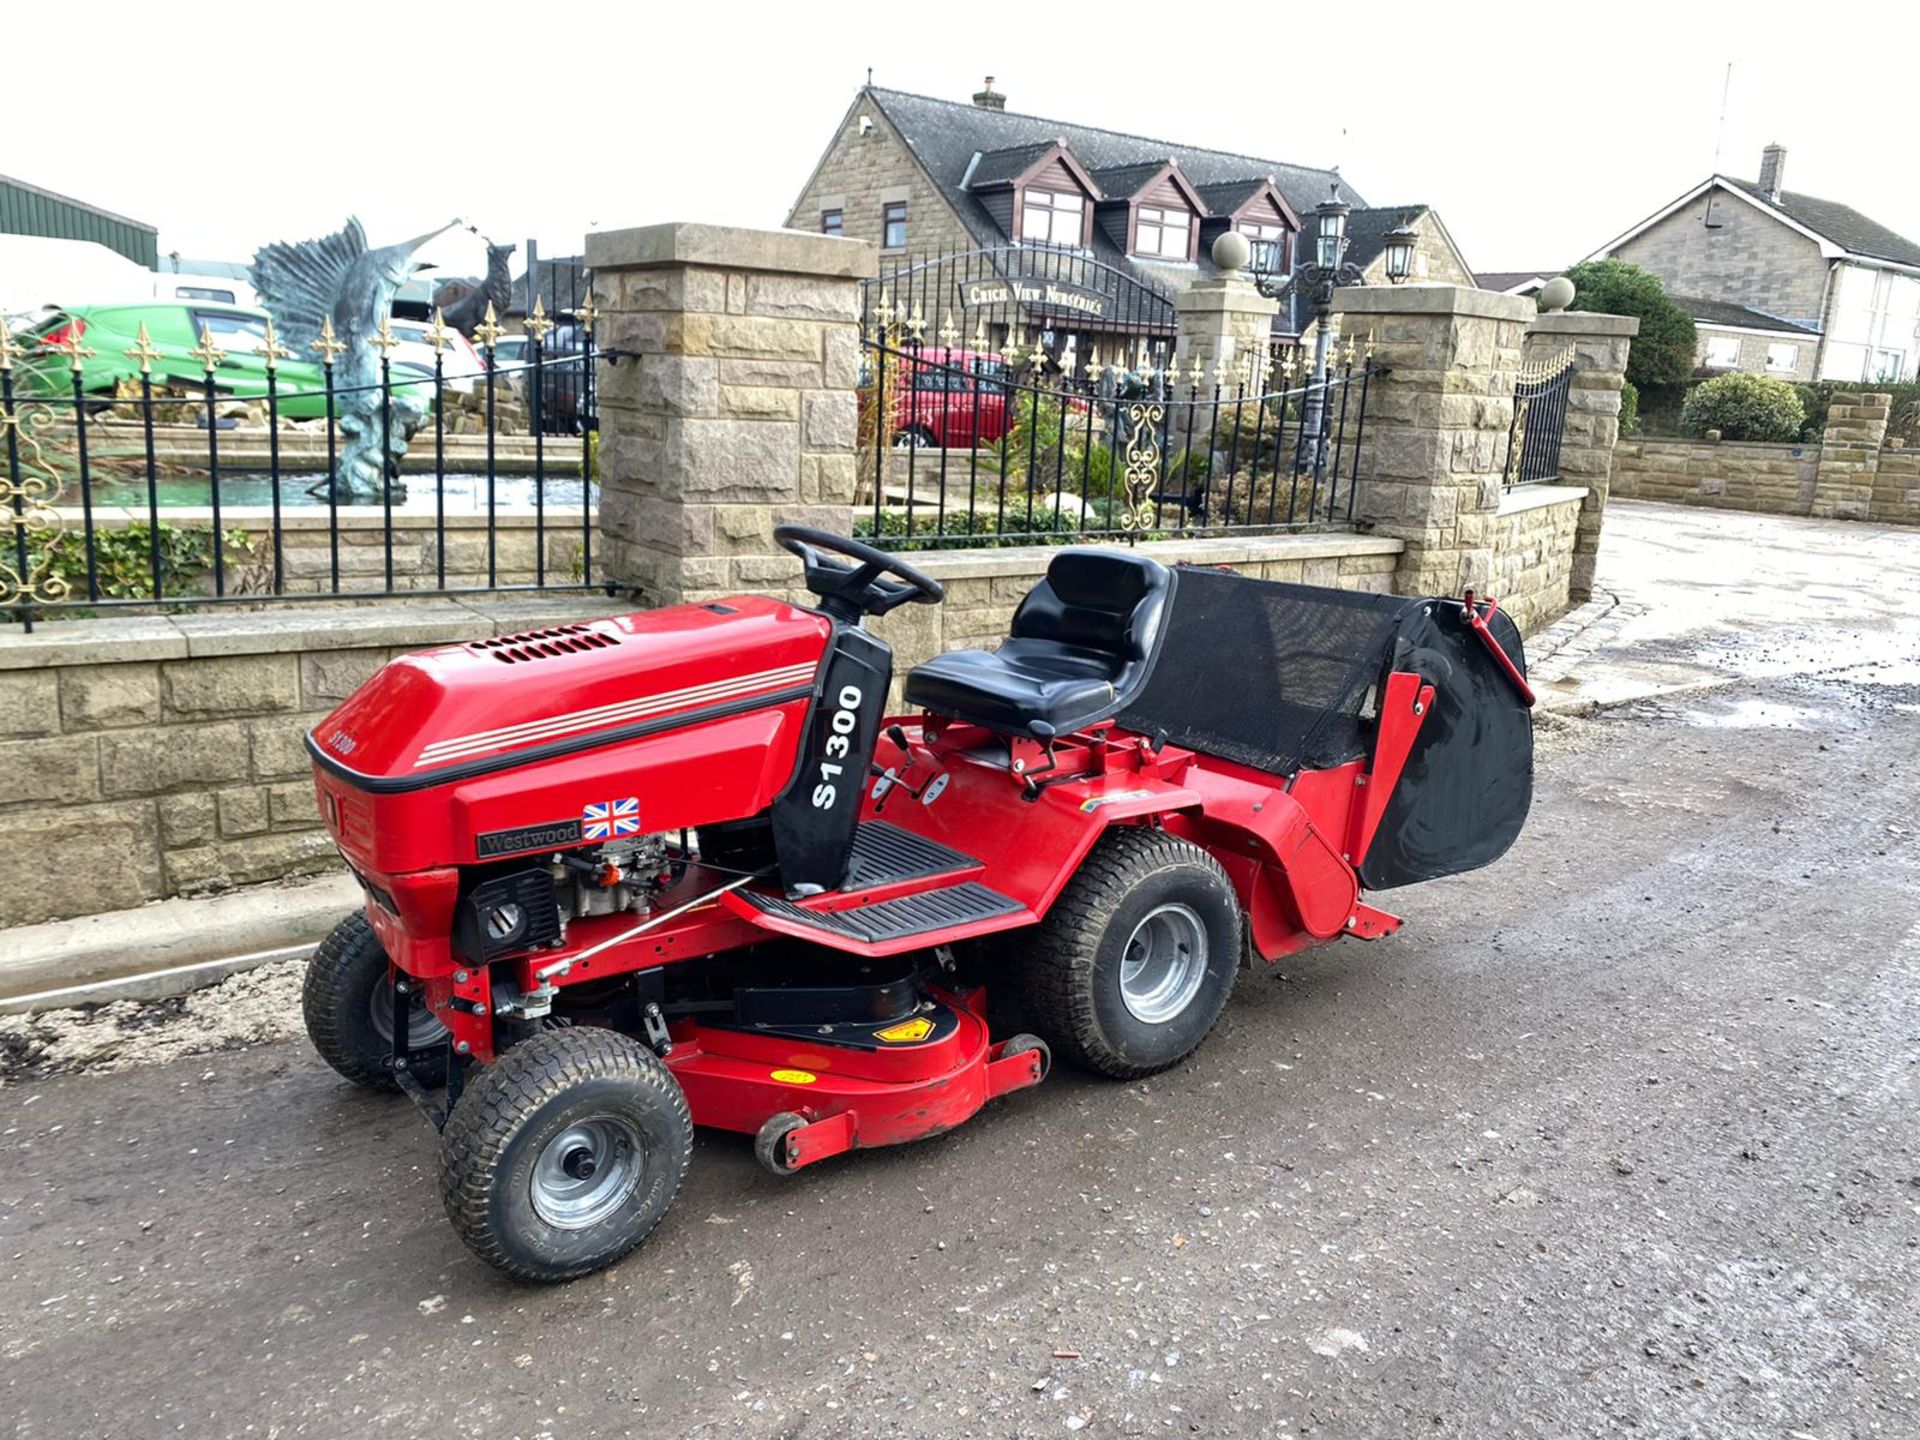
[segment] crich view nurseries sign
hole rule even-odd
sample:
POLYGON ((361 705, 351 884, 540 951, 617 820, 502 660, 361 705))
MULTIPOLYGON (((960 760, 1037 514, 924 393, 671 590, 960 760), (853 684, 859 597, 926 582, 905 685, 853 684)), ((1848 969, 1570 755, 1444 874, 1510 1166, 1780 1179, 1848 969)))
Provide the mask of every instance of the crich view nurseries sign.
POLYGON ((1106 317, 1110 297, 1090 289, 1055 280, 982 279, 963 283, 960 287, 961 303, 964 308, 983 308, 1001 306, 1043 307, 1069 311, 1097 319, 1106 317))

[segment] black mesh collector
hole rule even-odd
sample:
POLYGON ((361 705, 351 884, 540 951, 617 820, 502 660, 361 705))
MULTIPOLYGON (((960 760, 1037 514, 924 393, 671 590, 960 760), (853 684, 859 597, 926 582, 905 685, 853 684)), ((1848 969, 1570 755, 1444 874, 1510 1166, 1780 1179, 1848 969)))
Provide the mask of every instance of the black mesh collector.
POLYGON ((1421 600, 1262 580, 1212 569, 1180 567, 1165 637, 1153 673, 1138 701, 1117 718, 1122 727, 1150 736, 1163 731, 1171 743, 1278 775, 1339 764, 1366 754, 1369 692, 1382 675, 1399 619, 1421 600))

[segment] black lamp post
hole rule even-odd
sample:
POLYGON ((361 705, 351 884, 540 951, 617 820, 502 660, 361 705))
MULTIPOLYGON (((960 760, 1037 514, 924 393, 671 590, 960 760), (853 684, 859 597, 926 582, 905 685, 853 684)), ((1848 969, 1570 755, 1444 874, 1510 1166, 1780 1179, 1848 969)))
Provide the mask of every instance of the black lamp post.
POLYGON ((1396 285, 1403 283, 1412 276, 1418 233, 1404 216, 1401 221, 1384 237, 1382 249, 1385 272, 1390 282, 1396 285))
POLYGON ((1329 199, 1316 207, 1316 235, 1312 262, 1297 265, 1292 275, 1283 280, 1270 274, 1255 275, 1256 288, 1267 298, 1282 299, 1291 294, 1302 297, 1311 306, 1317 322, 1313 367, 1302 421, 1302 447, 1312 444, 1311 461, 1316 478, 1323 474, 1327 448, 1326 421, 1327 360, 1330 346, 1330 324, 1334 294, 1338 287, 1365 284, 1362 270, 1344 260, 1348 244, 1347 223, 1352 207, 1340 199, 1337 170, 1332 181, 1329 199))

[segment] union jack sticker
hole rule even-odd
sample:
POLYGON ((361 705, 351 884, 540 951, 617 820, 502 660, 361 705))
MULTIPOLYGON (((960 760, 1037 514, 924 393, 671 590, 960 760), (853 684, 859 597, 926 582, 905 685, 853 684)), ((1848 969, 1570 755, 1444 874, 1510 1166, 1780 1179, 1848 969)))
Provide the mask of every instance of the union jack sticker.
POLYGON ((640 829, 638 797, 625 797, 607 802, 586 804, 582 814, 582 838, 586 840, 606 840, 622 836, 637 835, 640 829))

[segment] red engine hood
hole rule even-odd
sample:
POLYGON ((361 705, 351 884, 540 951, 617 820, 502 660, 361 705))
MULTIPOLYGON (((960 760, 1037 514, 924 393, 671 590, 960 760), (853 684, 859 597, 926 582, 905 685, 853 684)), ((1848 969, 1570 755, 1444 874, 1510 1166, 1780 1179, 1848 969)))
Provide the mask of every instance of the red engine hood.
POLYGON ((375 790, 419 788, 644 733, 664 721, 757 707, 810 689, 832 628, 821 615, 763 597, 734 597, 713 604, 679 606, 430 649, 392 661, 312 730, 308 745, 333 774, 375 790))

